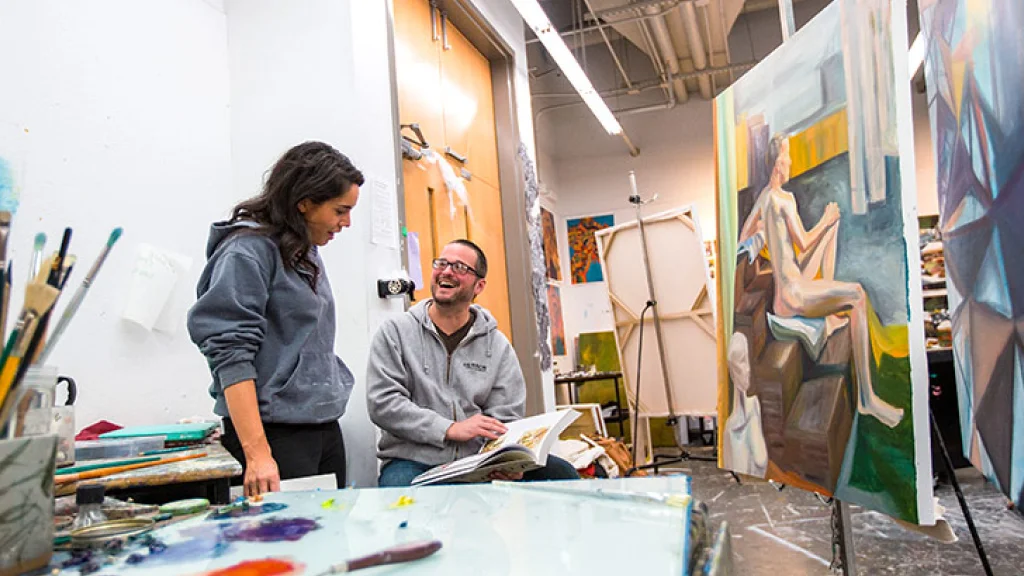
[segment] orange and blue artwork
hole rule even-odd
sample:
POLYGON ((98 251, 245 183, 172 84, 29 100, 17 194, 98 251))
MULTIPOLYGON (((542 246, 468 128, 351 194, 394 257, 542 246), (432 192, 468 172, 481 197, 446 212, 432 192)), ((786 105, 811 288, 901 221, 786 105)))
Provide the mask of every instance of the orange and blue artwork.
POLYGON ((599 230, 614 226, 614 215, 606 215, 568 219, 567 224, 572 284, 594 282, 600 282, 604 280, 598 253, 597 244, 594 234, 599 230))

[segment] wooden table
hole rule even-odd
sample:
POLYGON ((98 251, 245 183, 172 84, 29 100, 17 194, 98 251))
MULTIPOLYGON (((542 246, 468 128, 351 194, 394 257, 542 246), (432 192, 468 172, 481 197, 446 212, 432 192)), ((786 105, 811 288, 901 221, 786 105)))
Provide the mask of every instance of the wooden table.
POLYGON ((242 466, 218 442, 198 446, 192 450, 173 453, 166 456, 178 456, 206 452, 207 456, 199 458, 133 470, 100 478, 55 486, 55 495, 60 496, 74 494, 79 485, 98 484, 104 485, 108 494, 122 498, 131 497, 135 502, 161 504, 171 500, 195 497, 207 498, 214 504, 225 504, 230 502, 230 479, 242 474, 242 466))

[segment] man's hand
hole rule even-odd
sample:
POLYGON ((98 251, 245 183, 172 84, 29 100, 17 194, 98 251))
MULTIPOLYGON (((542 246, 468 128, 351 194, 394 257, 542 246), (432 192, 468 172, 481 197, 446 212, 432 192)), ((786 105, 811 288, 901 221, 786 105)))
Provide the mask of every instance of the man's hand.
POLYGON ((838 206, 836 202, 831 202, 825 206, 824 215, 829 226, 839 221, 840 217, 840 211, 838 206))
POLYGON ((518 481, 522 480, 523 476, 523 472, 513 473, 506 473, 498 471, 490 472, 489 478, 490 480, 513 481, 518 481))
POLYGON ((465 442, 473 439, 477 437, 482 437, 491 440, 497 439, 501 435, 505 433, 507 429, 503 423, 491 417, 480 414, 476 414, 471 417, 463 421, 453 423, 448 429, 445 436, 446 440, 450 440, 460 442, 465 442))
POLYGON ((278 467, 269 450, 258 451, 251 457, 246 453, 246 468, 244 476, 244 493, 246 497, 251 497, 280 490, 280 477, 278 467))

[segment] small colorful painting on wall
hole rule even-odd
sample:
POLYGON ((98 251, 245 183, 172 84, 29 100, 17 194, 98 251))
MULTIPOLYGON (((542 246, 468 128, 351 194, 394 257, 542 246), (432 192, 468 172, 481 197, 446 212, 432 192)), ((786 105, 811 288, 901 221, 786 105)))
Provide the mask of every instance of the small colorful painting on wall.
POLYGON ((561 281, 562 279, 555 221, 554 215, 549 211, 541 207, 541 219, 543 238, 543 244, 546 275, 549 280, 561 281))
POLYGON ((561 356, 566 354, 565 332, 561 304, 560 290, 558 286, 550 283, 547 288, 547 294, 549 311, 551 322, 551 340, 553 354, 556 356, 561 356))
POLYGON ((1024 505, 1024 272, 1024 91, 1024 69, 1020 60, 1024 50, 1024 4, 1019 0, 920 0, 921 29, 925 37, 925 65, 940 214, 939 227, 945 253, 946 276, 964 455, 1019 506, 1024 505))
POLYGON ((837 0, 715 99, 718 230, 718 316, 720 465, 735 471, 771 479, 827 495, 913 523, 934 524, 925 354, 919 268, 908 69, 905 13, 892 9, 891 0, 837 0))
POLYGON ((599 282, 604 281, 594 234, 596 231, 614 226, 614 215, 603 215, 599 216, 570 219, 567 222, 572 283, 578 283, 599 282))

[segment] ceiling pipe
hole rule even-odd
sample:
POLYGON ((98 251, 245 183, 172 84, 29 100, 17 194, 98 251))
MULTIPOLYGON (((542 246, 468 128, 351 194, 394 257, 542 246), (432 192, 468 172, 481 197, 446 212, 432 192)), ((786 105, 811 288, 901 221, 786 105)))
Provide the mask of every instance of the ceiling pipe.
MULTIPOLYGON (((660 89, 667 87, 666 83, 660 79, 651 79, 651 80, 640 82, 634 82, 631 87, 627 87, 602 91, 598 93, 602 98, 607 98, 628 95, 635 95, 649 90, 660 89)), ((547 98, 570 97, 579 98, 578 92, 535 92, 531 94, 531 98, 547 98)))
MULTIPOLYGON (((658 52, 667 69, 667 74, 674 79, 672 83, 675 99, 685 103, 689 96, 684 82, 676 77, 680 74, 679 57, 672 43, 667 24, 663 16, 659 16, 648 21, 657 46, 658 52)), ((658 7, 650 7, 645 10, 649 15, 658 11, 658 7)))
MULTIPOLYGON (((674 79, 685 80, 697 79, 701 77, 716 74, 729 74, 746 71, 757 65, 758 61, 746 61, 719 67, 713 67, 697 72, 682 73, 674 79)), ((633 89, 627 89, 623 88, 599 92, 603 98, 638 94, 649 90, 665 88, 669 85, 658 78, 645 81, 636 82, 633 89)), ((546 98, 579 97, 577 92, 541 92, 530 94, 534 98, 546 98)), ((580 101, 572 104, 581 104, 584 102, 580 101)))
MULTIPOLYGON (((624 68, 622 63, 619 58, 603 28, 599 28, 598 30, 624 82, 628 88, 632 88, 632 83, 627 72, 624 68)), ((590 13, 594 13, 590 0, 584 0, 587 9, 590 13)))
MULTIPOLYGON (((591 33, 610 28, 614 28, 624 24, 648 20, 668 13, 675 9, 675 4, 657 11, 653 14, 646 14, 636 15, 608 22, 599 22, 582 27, 563 31, 558 34, 563 38, 567 38, 581 34, 591 33)), ((525 41, 526 45, 541 43, 539 39, 534 37, 525 41)), ((593 13, 589 13, 584 16, 590 20, 594 19, 593 13)))
MULTIPOLYGON (((682 15, 691 57, 695 70, 700 72, 708 67, 707 56, 697 20, 696 11, 693 3, 686 2, 680 8, 682 15)), ((712 90, 709 76, 702 76, 697 79, 702 98, 708 100, 712 98, 712 90)))

